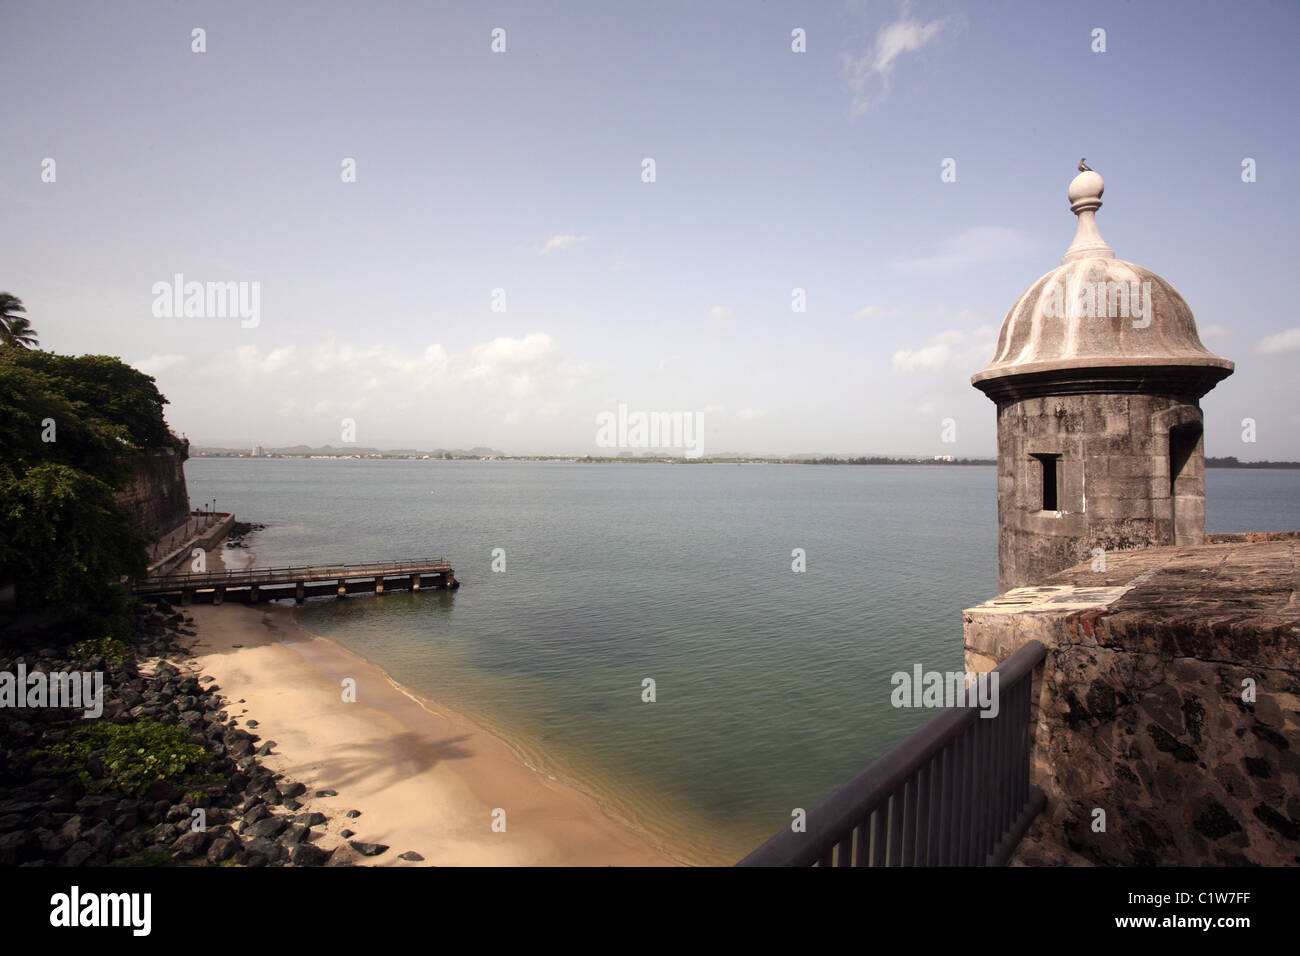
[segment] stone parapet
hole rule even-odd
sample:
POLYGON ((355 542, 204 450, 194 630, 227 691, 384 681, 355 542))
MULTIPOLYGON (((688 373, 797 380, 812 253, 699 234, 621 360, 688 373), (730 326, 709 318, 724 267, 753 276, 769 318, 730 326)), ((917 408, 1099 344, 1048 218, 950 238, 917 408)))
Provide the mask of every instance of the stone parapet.
POLYGON ((1015 589, 963 613, 967 669, 987 671, 1031 638, 1046 645, 1049 654, 1035 681, 1034 776, 1048 796, 1048 807, 1020 852, 1039 859, 1072 855, 1105 865, 1300 864, 1300 584, 1296 556, 1300 536, 1288 534, 1271 539, 1108 553, 1103 567, 1084 562, 1052 577, 1041 586, 1015 589))

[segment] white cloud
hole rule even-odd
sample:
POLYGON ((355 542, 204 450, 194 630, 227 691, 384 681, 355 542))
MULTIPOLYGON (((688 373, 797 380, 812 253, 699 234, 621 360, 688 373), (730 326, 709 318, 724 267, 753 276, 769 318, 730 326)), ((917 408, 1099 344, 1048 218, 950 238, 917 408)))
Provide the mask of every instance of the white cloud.
POLYGON ((1300 350, 1300 328, 1292 328, 1266 337, 1259 343, 1256 350, 1258 354, 1265 355, 1280 354, 1293 351, 1300 350))
POLYGON ((933 256, 893 261, 890 266, 896 271, 908 275, 930 275, 956 272, 979 264, 1015 258, 1033 249, 1035 243, 1011 229, 997 226, 983 226, 969 229, 944 241, 939 254, 933 256))
POLYGON ((591 237, 586 235, 564 234, 558 234, 549 238, 540 250, 540 255, 546 255, 553 251, 566 249, 580 242, 588 241, 591 237))
POLYGON ((854 313, 852 317, 857 320, 876 319, 895 317, 901 315, 901 310, 897 308, 887 308, 877 305, 868 305, 854 313))
POLYGON ((731 321, 734 317, 733 311, 729 306, 715 305, 710 311, 710 316, 715 319, 721 321, 731 321))
POLYGON ((891 360, 891 369, 894 376, 951 368, 974 372, 988 362, 996 346, 997 329, 987 326, 968 331, 954 329, 941 332, 935 336, 925 345, 916 350, 902 349, 895 352, 891 360))
POLYGON ((1198 329, 1201 340, 1215 338, 1229 338, 1232 333, 1230 328, 1220 324, 1217 324, 1198 329))
POLYGON ((892 86, 892 75, 897 61, 902 54, 920 50, 932 43, 950 22, 950 18, 935 20, 926 23, 905 16, 880 28, 871 50, 859 56, 845 55, 844 63, 848 86, 852 94, 851 115, 856 118, 886 98, 892 86))
POLYGON ((175 354, 152 355, 129 363, 135 368, 147 374, 155 377, 172 369, 182 367, 187 361, 185 356, 175 354))
POLYGON ((313 344, 266 349, 250 344, 171 366, 160 384, 173 401, 173 418, 184 423, 192 435, 201 428, 209 434, 255 421, 270 431, 308 436, 335 427, 339 417, 367 417, 369 434, 393 430, 429 428, 434 433, 467 418, 481 422, 535 419, 541 414, 555 415, 557 400, 570 401, 574 390, 593 376, 591 368, 565 359, 548 334, 535 333, 515 338, 499 336, 454 354, 438 343, 415 349, 385 344, 359 346, 330 338, 313 344), (212 396, 221 395, 219 414, 212 396))
POLYGON ((246 345, 236 348, 224 358, 230 372, 236 376, 241 384, 252 385, 278 375, 287 369, 295 351, 295 346, 288 346, 264 352, 256 346, 246 345))

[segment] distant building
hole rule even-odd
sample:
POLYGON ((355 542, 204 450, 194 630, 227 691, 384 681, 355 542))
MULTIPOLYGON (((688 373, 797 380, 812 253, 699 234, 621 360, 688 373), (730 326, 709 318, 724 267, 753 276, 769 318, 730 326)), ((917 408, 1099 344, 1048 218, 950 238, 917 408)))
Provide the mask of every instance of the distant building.
POLYGON ((1208 351, 1201 343, 1191 308, 1166 280, 1142 267, 1119 259, 1099 234, 1094 219, 1105 186, 1100 174, 1084 170, 1069 185, 1070 208, 1079 218, 1076 237, 1057 268, 1040 278, 1022 295, 1004 319, 994 359, 971 382, 997 404, 999 536, 999 591, 1031 585, 1103 551, 1203 542, 1205 533, 1201 397, 1233 371, 1233 363, 1208 351))
POLYGON ((252 449, 251 456, 254 457, 263 457, 263 446, 259 445, 255 445, 252 449))

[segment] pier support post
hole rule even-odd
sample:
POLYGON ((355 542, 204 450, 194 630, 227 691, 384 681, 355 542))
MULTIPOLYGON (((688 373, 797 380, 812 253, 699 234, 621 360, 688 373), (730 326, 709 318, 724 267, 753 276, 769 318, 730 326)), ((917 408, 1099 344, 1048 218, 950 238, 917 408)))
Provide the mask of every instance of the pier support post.
POLYGON ((296 603, 301 604, 305 601, 305 583, 301 581, 295 583, 295 599, 296 603))
POLYGON ((418 592, 420 589, 420 577, 418 573, 410 575, 410 588, 412 592, 418 592))
POLYGON ((183 589, 181 593, 180 603, 184 606, 191 605, 193 601, 193 591, 188 589, 183 589))
POLYGON ((444 576, 444 585, 449 589, 456 589, 460 586, 459 582, 455 579, 454 570, 448 570, 444 576))
POLYGON ((250 588, 250 604, 255 604, 259 602, 260 596, 260 589, 255 585, 250 588))
POLYGON ((384 579, 378 575, 375 579, 375 589, 374 593, 377 595, 384 593, 384 579))
POLYGON ((217 588, 214 589, 212 601, 213 605, 219 605, 223 604, 225 596, 225 588, 217 588))
POLYGON ((345 598, 347 593, 345 580, 339 578, 337 590, 337 596, 340 598, 345 598))

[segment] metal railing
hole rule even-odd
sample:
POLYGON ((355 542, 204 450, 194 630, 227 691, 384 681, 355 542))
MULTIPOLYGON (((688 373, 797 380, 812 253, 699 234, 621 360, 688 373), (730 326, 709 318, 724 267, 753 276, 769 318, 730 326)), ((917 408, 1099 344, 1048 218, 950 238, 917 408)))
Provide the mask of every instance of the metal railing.
POLYGON ((998 710, 996 717, 980 717, 980 708, 968 706, 946 708, 808 812, 803 833, 787 827, 741 861, 739 866, 960 866, 1004 864, 1046 801, 1041 790, 1029 783, 1033 671, 1047 654, 1041 642, 1031 640, 999 665, 998 710))
POLYGON ((381 562, 326 566, 297 566, 273 568, 233 569, 219 572, 174 574, 138 579, 132 587, 138 593, 156 590, 199 589, 217 587, 263 586, 275 584, 391 576, 418 573, 432 573, 452 570, 446 556, 418 561, 381 562))

